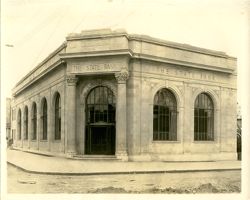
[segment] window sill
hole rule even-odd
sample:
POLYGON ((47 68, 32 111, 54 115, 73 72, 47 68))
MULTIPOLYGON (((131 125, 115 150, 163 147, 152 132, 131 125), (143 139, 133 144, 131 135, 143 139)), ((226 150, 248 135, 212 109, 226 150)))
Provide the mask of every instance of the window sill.
POLYGON ((41 139, 40 142, 47 142, 49 140, 45 139, 41 139))
POLYGON ((193 141, 193 143, 198 144, 204 144, 202 143, 206 144, 211 143, 216 143, 216 141, 215 140, 211 140, 209 141, 193 141))
POLYGON ((177 140, 175 141, 161 140, 160 140, 153 140, 152 143, 180 143, 182 142, 177 140))
POLYGON ((37 139, 32 139, 31 142, 37 142, 37 139))
POLYGON ((59 139, 55 139, 51 142, 58 143, 59 143, 63 140, 59 139))

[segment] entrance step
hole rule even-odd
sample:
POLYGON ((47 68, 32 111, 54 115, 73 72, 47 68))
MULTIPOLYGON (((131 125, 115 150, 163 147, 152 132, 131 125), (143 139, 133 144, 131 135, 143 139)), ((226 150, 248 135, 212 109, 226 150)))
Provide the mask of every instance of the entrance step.
POLYGON ((74 154, 73 159, 86 160, 104 161, 103 160, 111 161, 113 160, 114 161, 118 161, 119 159, 114 155, 75 155, 74 154))

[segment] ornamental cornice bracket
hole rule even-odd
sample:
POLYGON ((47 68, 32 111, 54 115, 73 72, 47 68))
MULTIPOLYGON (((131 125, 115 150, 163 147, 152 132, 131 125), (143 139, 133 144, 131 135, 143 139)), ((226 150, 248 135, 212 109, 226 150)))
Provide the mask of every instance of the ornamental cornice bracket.
POLYGON ((125 83, 126 81, 129 77, 129 73, 127 69, 128 68, 122 68, 121 71, 120 71, 116 73, 115 72, 115 77, 118 83, 125 83))
POLYGON ((76 85, 77 81, 78 81, 78 77, 77 77, 74 75, 67 75, 66 78, 68 85, 76 85))

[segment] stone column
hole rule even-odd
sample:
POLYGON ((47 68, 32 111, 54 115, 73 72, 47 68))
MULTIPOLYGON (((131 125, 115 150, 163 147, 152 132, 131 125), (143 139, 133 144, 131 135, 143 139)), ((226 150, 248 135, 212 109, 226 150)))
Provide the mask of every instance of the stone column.
POLYGON ((67 152, 68 156, 72 156, 76 154, 77 153, 76 148, 76 84, 78 80, 75 75, 68 75, 67 78, 67 83, 66 102, 66 115, 67 131, 66 129, 67 137, 67 152))
POLYGON ((127 111, 126 98, 126 82, 129 76, 128 69, 124 68, 120 70, 122 71, 116 73, 115 76, 116 79, 118 84, 117 93, 116 113, 116 154, 117 158, 126 161, 128 160, 127 149, 127 135, 126 131, 127 123, 126 116, 127 118, 126 109, 127 111))

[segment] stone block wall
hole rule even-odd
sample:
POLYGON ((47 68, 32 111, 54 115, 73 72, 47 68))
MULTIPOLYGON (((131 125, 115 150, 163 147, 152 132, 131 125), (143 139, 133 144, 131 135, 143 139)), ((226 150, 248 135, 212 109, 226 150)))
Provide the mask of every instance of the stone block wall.
POLYGON ((28 150, 34 151, 49 152, 53 152, 64 153, 65 147, 65 129, 64 125, 65 117, 65 106, 64 102, 65 94, 65 66, 61 66, 54 70, 49 73, 48 75, 29 87, 29 88, 16 95, 12 102, 12 109, 16 109, 16 115, 15 120, 12 121, 12 130, 15 130, 15 138, 13 146, 16 148, 22 148, 28 150), (54 93, 59 92, 61 99, 61 118, 62 122, 61 133, 62 136, 60 141, 54 140, 54 104, 53 106, 54 98, 54 93), (46 98, 47 103, 48 115, 48 127, 47 132, 48 136, 47 140, 42 140, 41 124, 42 108, 42 98, 46 98), (31 119, 32 115, 32 106, 35 101, 37 108, 37 140, 31 140, 32 128, 32 123, 31 119), (28 140, 24 140, 24 136, 25 132, 23 123, 24 119, 24 109, 26 105, 28 108, 28 129, 29 135, 28 140), (21 110, 22 120, 22 136, 20 141, 18 138, 18 134, 19 134, 17 125, 18 121, 18 113, 19 109, 21 110))
POLYGON ((134 60, 130 62, 130 77, 128 81, 127 101, 128 103, 128 134, 130 139, 128 141, 128 149, 131 160, 159 159, 168 160, 219 160, 236 159, 236 103, 235 75, 230 75, 217 72, 196 69, 192 70, 183 67, 166 64, 165 65, 154 62, 134 60), (166 88, 172 91, 176 98, 178 114, 177 121, 177 141, 153 141, 153 98, 157 91, 162 88, 166 88), (214 104, 214 141, 194 141, 194 102, 196 97, 202 92, 206 92, 212 99, 214 104))

